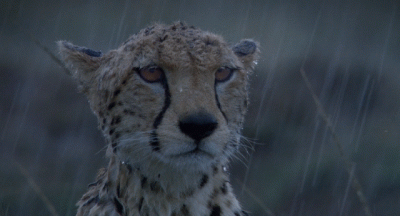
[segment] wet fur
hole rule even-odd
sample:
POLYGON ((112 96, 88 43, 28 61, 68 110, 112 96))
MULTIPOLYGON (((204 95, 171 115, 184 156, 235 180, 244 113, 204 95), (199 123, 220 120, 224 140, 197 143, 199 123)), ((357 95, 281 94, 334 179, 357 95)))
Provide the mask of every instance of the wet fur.
POLYGON ((67 66, 73 70, 72 76, 78 81, 79 89, 87 95, 91 107, 98 118, 100 127, 108 143, 107 156, 110 160, 108 167, 101 169, 95 182, 89 185, 89 190, 78 203, 78 215, 208 215, 212 216, 232 215, 236 216, 245 215, 234 195, 230 186, 226 166, 230 158, 237 150, 240 144, 240 133, 248 103, 247 89, 248 75, 252 70, 258 57, 258 44, 251 40, 244 40, 233 46, 226 43, 220 36, 178 22, 168 26, 159 23, 149 27, 132 36, 117 49, 104 54, 63 41, 58 42, 60 54, 67 66), (218 122, 218 127, 210 136, 203 139, 199 145, 201 149, 200 153, 186 155, 193 147, 193 140, 180 131, 177 122, 189 115, 202 112, 212 114, 218 122), (141 79, 137 72, 140 68, 159 65, 165 72, 165 79, 159 83, 147 83, 141 79), (223 66, 236 69, 230 81, 219 83, 215 81, 214 72, 223 66))

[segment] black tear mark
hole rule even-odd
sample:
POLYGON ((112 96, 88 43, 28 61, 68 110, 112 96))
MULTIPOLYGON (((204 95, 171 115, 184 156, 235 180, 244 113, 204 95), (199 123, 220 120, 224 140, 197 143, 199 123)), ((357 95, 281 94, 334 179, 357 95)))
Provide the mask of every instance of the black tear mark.
POLYGON ((221 210, 220 206, 216 205, 214 205, 212 209, 212 211, 210 215, 211 216, 220 216, 221 214, 221 210))
POLYGON ((156 118, 153 124, 153 128, 156 129, 158 127, 162 120, 163 116, 170 105, 171 99, 171 97, 167 81, 165 77, 164 77, 161 82, 165 92, 165 98, 163 107, 161 111, 156 118))
POLYGON ((116 210, 121 216, 123 213, 123 206, 116 197, 114 197, 113 202, 116 208, 116 210))
POLYGON ((240 213, 236 211, 234 214, 236 216, 240 216, 240 213))
POLYGON ((156 130, 161 123, 162 121, 162 119, 166 111, 169 107, 171 102, 171 97, 167 81, 165 76, 164 76, 161 82, 162 85, 164 89, 165 95, 164 105, 163 106, 161 111, 157 116, 153 124, 153 131, 150 138, 150 144, 152 147, 153 151, 158 151, 160 150, 160 146, 156 130))
POLYGON ((223 115, 227 123, 228 123, 228 120, 226 115, 222 110, 219 100, 217 92, 217 82, 215 82, 214 87, 215 94, 215 98, 217 105, 217 106, 223 115))
POLYGON ((202 188, 207 184, 209 176, 208 178, 208 175, 204 174, 201 179, 200 184, 200 188, 202 188))

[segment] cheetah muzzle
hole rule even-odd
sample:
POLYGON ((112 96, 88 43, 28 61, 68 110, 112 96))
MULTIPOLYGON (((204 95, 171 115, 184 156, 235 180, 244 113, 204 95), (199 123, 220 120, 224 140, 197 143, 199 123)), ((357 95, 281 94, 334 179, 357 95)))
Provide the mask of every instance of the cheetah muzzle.
POLYGON ((106 54, 63 41, 58 42, 61 57, 67 66, 71 69, 73 78, 77 80, 79 88, 88 98, 91 107, 99 121, 99 127, 107 140, 107 156, 110 161, 108 167, 100 170, 95 182, 89 185, 89 190, 78 203, 78 215, 154 215, 168 216, 189 215, 234 216, 247 215, 242 210, 231 189, 225 167, 230 159, 240 146, 241 130, 248 104, 248 77, 256 63, 259 54, 258 43, 247 39, 232 46, 225 42, 222 37, 179 22, 169 25, 156 24, 144 29, 132 36, 117 49, 110 51, 106 54))

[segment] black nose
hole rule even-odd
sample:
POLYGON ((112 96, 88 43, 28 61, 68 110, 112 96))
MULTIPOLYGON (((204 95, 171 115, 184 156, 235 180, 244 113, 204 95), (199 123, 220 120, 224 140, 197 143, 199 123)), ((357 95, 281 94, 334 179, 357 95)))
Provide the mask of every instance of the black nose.
POLYGON ((218 124, 217 120, 214 116, 207 113, 198 113, 186 117, 180 120, 179 123, 179 127, 182 132, 190 137, 195 140, 198 141, 212 134, 215 129, 216 129, 218 124))

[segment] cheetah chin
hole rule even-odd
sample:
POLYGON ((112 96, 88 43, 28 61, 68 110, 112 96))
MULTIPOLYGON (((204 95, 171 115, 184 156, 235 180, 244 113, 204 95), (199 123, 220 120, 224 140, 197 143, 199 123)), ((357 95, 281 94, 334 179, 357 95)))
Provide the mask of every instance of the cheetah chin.
POLYGON ((152 215, 173 216, 186 215, 234 216, 247 215, 241 208, 232 191, 226 170, 227 163, 240 146, 241 130, 248 104, 248 78, 255 65, 259 55, 258 43, 249 39, 242 40, 234 46, 225 42, 222 37, 199 29, 181 22, 176 22, 171 25, 155 24, 132 36, 118 48, 105 53, 74 45, 65 41, 58 41, 60 55, 76 81, 80 90, 87 96, 91 107, 98 119, 100 128, 106 138, 109 166, 100 170, 95 182, 91 184, 79 202, 77 215, 152 215))

